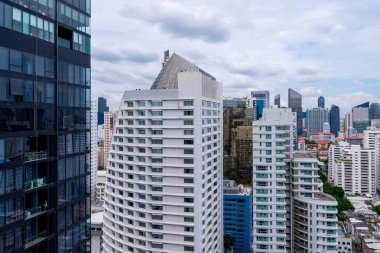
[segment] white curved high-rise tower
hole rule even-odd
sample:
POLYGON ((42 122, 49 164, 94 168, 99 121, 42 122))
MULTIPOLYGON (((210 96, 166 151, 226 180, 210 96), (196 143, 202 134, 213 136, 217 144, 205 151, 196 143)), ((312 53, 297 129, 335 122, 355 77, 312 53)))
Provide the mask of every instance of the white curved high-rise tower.
POLYGON ((222 86, 213 77, 193 64, 174 54, 165 60, 163 68, 157 77, 150 90, 140 90, 126 91, 121 102, 111 143, 105 194, 104 239, 104 252, 142 252, 153 253, 196 252, 219 253, 223 251, 223 226, 222 189, 223 185, 222 134, 222 86))

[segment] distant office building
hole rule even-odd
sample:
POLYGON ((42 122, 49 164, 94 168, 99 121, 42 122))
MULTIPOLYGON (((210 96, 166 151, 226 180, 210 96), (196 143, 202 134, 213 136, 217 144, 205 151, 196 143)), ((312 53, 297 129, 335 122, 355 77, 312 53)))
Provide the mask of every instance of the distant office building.
POLYGON ((380 119, 372 119, 371 122, 371 127, 378 128, 380 128, 380 119))
POLYGON ((363 132, 369 125, 369 102, 367 102, 352 108, 352 114, 353 128, 355 128, 356 129, 358 133, 363 133, 363 132))
POLYGON ((343 128, 346 139, 348 137, 356 136, 356 132, 354 128, 353 127, 353 116, 352 112, 348 112, 350 113, 345 113, 345 119, 344 117, 343 128))
POLYGON ((318 99, 318 108, 325 108, 325 98, 322 96, 321 95, 318 99))
POLYGON ((330 132, 338 136, 338 132, 340 131, 340 109, 338 106, 334 105, 332 105, 330 111, 329 121, 330 125, 330 132))
POLYGON ((97 116, 98 108, 98 100, 94 99, 95 100, 91 100, 91 153, 91 196, 93 200, 95 196, 95 194, 96 176, 98 168, 98 133, 98 129, 97 131, 98 126, 97 122, 98 118, 97 116))
POLYGON ((106 170, 98 170, 97 173, 96 178, 95 195, 95 201, 104 201, 104 194, 106 178, 106 170))
POLYGON ((264 107, 265 108, 269 108, 270 103, 269 100, 269 91, 252 91, 251 94, 251 98, 256 101, 256 115, 257 119, 260 119, 262 116, 264 107))
POLYGON ((111 137, 113 132, 114 126, 114 122, 116 119, 116 114, 111 112, 105 112, 104 115, 104 135, 103 139, 104 149, 104 168, 107 169, 108 165, 109 156, 111 137))
POLYGON ((223 206, 224 212, 224 234, 228 234, 234 239, 233 250, 234 253, 243 253, 250 252, 250 248, 252 243, 252 189, 245 187, 242 185, 236 185, 236 182, 232 180, 224 180, 224 202, 223 206))
POLYGON ((279 108, 281 108, 281 103, 280 94, 277 94, 274 98, 274 105, 275 105, 279 108))
POLYGON ((104 124, 104 112, 109 112, 109 107, 107 105, 107 99, 103 97, 99 97, 98 100, 98 125, 100 125, 104 124))
POLYGON ((369 116, 370 120, 376 119, 380 119, 380 107, 379 103, 373 103, 370 105, 369 112, 369 116))
POLYGON ((223 107, 228 108, 242 108, 246 107, 246 98, 238 98, 224 97, 223 100, 223 107))
POLYGON ((292 89, 289 89, 288 92, 288 107, 292 109, 292 112, 296 112, 297 118, 297 135, 300 136, 303 134, 302 119, 302 95, 292 89))
POLYGON ((224 156, 224 179, 233 179, 239 183, 250 184, 252 177, 252 123, 255 119, 255 112, 254 108, 245 107, 247 108, 223 108, 223 134, 224 156))
POLYGON ((315 108, 311 109, 307 109, 307 133, 322 132, 323 132, 323 128, 324 124, 329 122, 329 109, 327 108, 315 108))

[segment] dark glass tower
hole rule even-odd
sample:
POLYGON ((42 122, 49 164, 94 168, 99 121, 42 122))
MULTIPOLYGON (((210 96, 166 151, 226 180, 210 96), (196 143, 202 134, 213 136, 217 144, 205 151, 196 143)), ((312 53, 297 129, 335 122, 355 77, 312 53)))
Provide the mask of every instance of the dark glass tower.
POLYGON ((335 134, 336 136, 338 133, 339 130, 340 132, 340 109, 338 106, 334 105, 332 105, 330 111, 330 116, 329 120, 330 126, 330 132, 335 134))
POLYGON ((275 105, 279 108, 281 108, 281 105, 280 94, 277 94, 274 98, 274 105, 275 105))
POLYGON ((104 112, 108 112, 109 111, 109 107, 107 105, 107 99, 102 97, 99 97, 98 100, 98 125, 100 125, 104 124, 104 112))
POLYGON ((321 95, 318 99, 318 107, 321 108, 325 108, 325 98, 322 96, 321 95))
POLYGON ((369 110, 369 116, 370 120, 375 119, 380 119, 380 107, 379 103, 371 103, 369 110))
POLYGON ((289 89, 288 92, 288 107, 292 109, 292 112, 296 112, 297 116, 297 135, 300 136, 301 136, 303 132, 302 127, 302 118, 303 120, 302 111, 302 95, 292 89, 289 89))
POLYGON ((31 253, 54 252, 85 252, 88 239, 86 221, 90 216, 90 42, 90 0, 0 0, 0 253, 23 252, 31 253))

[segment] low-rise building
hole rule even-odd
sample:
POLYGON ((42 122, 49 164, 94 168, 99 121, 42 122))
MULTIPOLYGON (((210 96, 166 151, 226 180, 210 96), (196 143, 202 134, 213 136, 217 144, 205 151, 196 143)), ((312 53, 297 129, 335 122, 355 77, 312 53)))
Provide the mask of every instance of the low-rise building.
MULTIPOLYGON (((103 220, 104 212, 98 212, 91 215, 91 219, 88 222, 90 227, 91 239, 91 253, 101 253, 103 252, 103 248, 102 246, 103 242, 102 238, 103 232, 103 220)), ((89 244, 88 247, 89 249, 89 244)))

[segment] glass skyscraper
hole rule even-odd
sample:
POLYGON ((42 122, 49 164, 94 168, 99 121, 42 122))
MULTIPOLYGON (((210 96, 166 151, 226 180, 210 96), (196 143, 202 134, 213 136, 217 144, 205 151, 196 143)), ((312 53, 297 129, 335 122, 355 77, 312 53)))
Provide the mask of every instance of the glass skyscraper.
POLYGON ((85 252, 87 239, 86 221, 90 216, 90 36, 90 0, 0 0, 0 252, 26 252, 30 253, 53 252, 85 252))
POLYGON ((289 89, 288 92, 288 107, 292 109, 292 112, 296 112, 297 116, 297 134, 298 136, 302 135, 303 131, 302 126, 302 118, 303 120, 302 113, 302 95, 292 89, 289 89))
POLYGON ((338 106, 334 105, 331 106, 330 114, 330 118, 329 122, 330 124, 330 132, 336 134, 334 135, 338 135, 338 131, 340 131, 340 109, 338 106))

